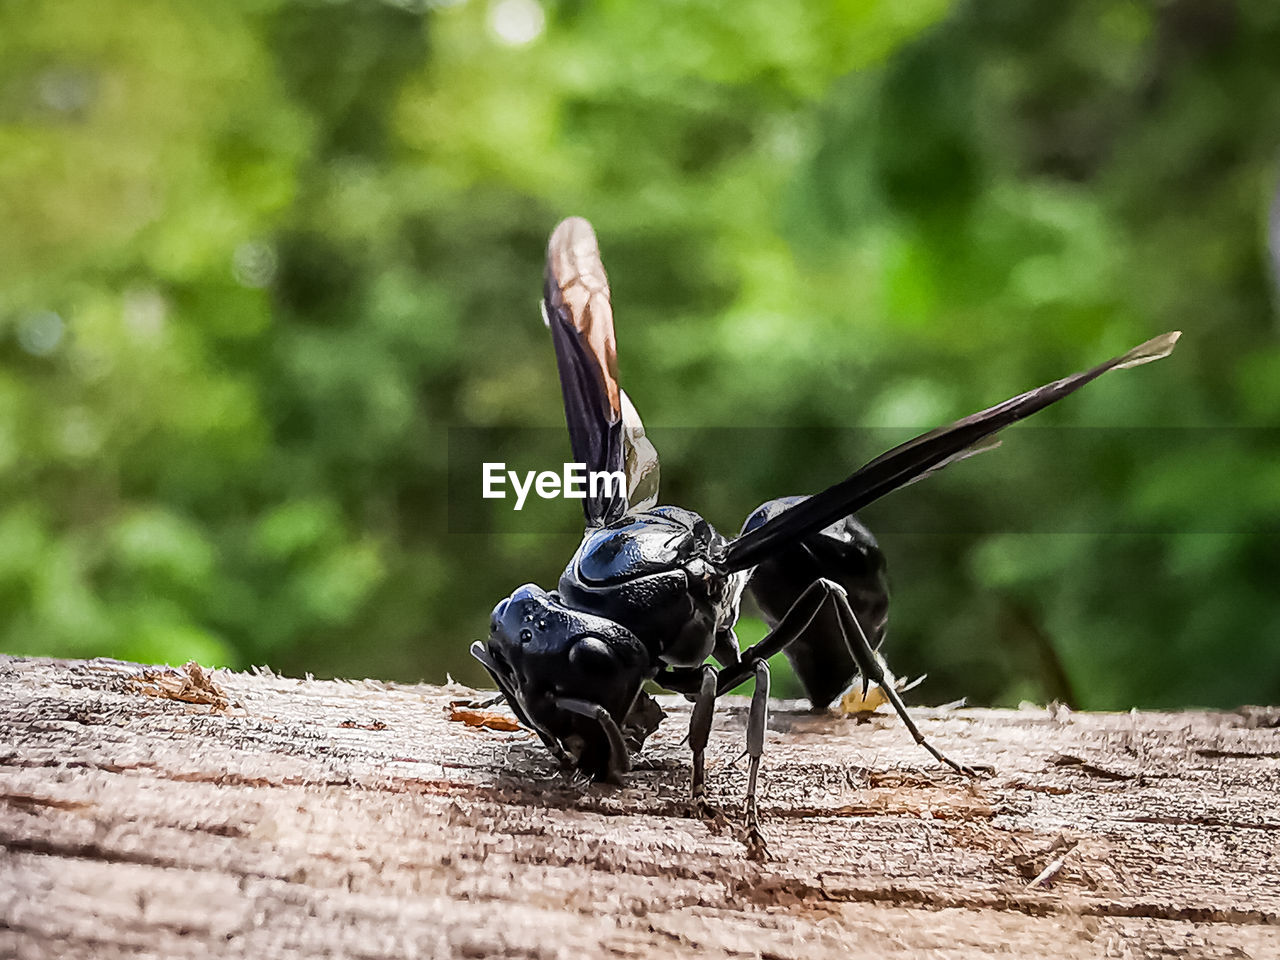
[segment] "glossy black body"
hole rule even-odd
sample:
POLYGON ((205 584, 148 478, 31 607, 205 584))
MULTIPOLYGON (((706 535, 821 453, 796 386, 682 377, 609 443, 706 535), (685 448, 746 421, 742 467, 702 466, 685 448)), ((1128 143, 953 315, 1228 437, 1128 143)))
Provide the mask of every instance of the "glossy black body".
POLYGON ((654 664, 689 668, 701 664, 727 641, 738 618, 744 575, 718 572, 711 559, 723 550, 726 540, 704 519, 692 511, 678 507, 662 506, 632 514, 606 527, 590 529, 559 580, 559 592, 566 602, 579 609, 591 610, 625 625, 646 646, 654 664))
MULTIPOLYGON (((713 656, 725 667, 738 662, 739 650, 734 630, 744 586, 749 585, 772 627, 811 583, 823 576, 846 587, 858 613, 875 626, 875 642, 883 636, 888 601, 883 558, 868 530, 852 517, 808 537, 750 572, 725 573, 715 563, 727 542, 702 516, 684 508, 663 506, 627 515, 609 525, 588 529, 553 593, 527 584, 496 606, 492 617, 487 662, 516 713, 554 749, 565 746, 575 766, 598 778, 607 775, 610 755, 595 722, 558 709, 557 700, 571 696, 602 705, 620 727, 635 728, 627 722, 644 683, 668 670, 695 668, 713 656)), ((825 706, 853 681, 857 668, 831 615, 825 610, 786 651, 815 707, 825 706)), ((804 497, 771 501, 754 512, 746 525, 750 529, 804 497)))

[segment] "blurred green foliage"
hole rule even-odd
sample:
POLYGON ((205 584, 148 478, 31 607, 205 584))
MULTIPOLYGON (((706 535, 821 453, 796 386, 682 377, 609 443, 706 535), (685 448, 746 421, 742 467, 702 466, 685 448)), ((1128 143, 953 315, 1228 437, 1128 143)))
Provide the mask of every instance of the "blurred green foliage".
POLYGON ((1280 423, 1280 361, 1265 238, 1280 132, 1280 6, 1268 0, 1074 0, 1064 3, 832 0, 785 6, 762 2, 232 0, 202 6, 141 0, 7 0, 0 8, 0 643, 5 652, 274 666, 291 672, 482 681, 466 652, 495 601, 525 580, 553 584, 576 537, 449 534, 445 454, 450 427, 561 424, 551 345, 536 312, 545 237, 561 216, 582 213, 597 225, 614 289, 623 377, 664 457, 665 500, 693 507, 729 532, 763 499, 825 486, 871 455, 836 427, 927 428, 1096 361, 1168 328, 1187 331, 1173 359, 1103 381, 1037 420, 1053 425, 1186 428, 1136 460, 1121 439, 1074 444, 1069 463, 1047 442, 1029 459, 991 453, 873 506, 865 518, 890 530, 909 513, 911 528, 882 536, 896 588, 890 656, 899 673, 931 672, 925 698, 1005 702, 1061 696, 1090 707, 1280 701, 1280 596, 1276 590, 1280 468, 1273 432, 1224 429, 1280 423), (733 425, 831 430, 832 445, 818 449, 770 429, 746 450, 699 441, 697 428, 733 425))

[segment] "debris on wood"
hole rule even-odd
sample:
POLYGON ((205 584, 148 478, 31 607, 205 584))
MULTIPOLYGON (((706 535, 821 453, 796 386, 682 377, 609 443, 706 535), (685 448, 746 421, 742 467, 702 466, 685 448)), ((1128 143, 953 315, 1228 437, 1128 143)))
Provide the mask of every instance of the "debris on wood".
POLYGON ((1072 709, 1069 705, 1059 700, 1055 699, 1046 706, 1046 709, 1052 719, 1059 723, 1067 723, 1071 722, 1072 709))
POLYGON ((1020 844, 1021 852, 1013 856, 1012 861, 1020 876, 1026 880, 1025 889, 1050 888, 1058 878, 1096 891, 1098 885, 1081 862, 1067 868, 1068 859, 1081 843, 1080 838, 1072 838, 1060 833, 1047 846, 1031 851, 1020 844))
POLYGON ((347 719, 338 724, 339 728, 354 729, 359 729, 373 731, 387 730, 387 724, 381 720, 373 719, 365 722, 361 722, 353 719, 347 719))
POLYGON ((1072 841, 1060 855, 1048 863, 1044 869, 1026 885, 1029 889, 1041 886, 1048 886, 1050 881, 1062 870, 1070 853, 1077 848, 1079 841, 1072 841))
POLYGON ((494 712, 468 709, 457 703, 450 703, 449 720, 453 722, 460 722, 470 727, 482 728, 508 732, 514 732, 522 729, 519 723, 512 717, 494 712))
POLYGON ((189 703, 209 706, 218 711, 227 711, 231 705, 231 701, 222 689, 213 679, 211 670, 206 670, 193 660, 188 662, 180 669, 168 668, 151 668, 131 678, 144 694, 189 703))
POLYGON ((1106 768, 1089 762, 1080 757, 1067 754, 1056 754, 1048 761, 1053 765, 1059 767, 1075 768, 1090 775, 1103 779, 1121 781, 1134 779, 1135 774, 1106 768))

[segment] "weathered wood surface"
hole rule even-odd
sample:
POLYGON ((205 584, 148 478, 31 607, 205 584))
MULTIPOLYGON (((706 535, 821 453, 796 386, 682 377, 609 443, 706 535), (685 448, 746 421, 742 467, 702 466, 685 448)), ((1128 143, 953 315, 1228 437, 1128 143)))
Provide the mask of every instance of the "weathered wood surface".
MULTIPOLYGON (((677 700, 625 789, 566 785, 541 747, 525 733, 473 728, 448 720, 448 703, 471 693, 462 688, 317 681, 217 672, 227 706, 182 702, 182 680, 139 682, 140 667, 108 661, 62 662, 0 658, 0 956, 23 958, 211 957, 293 958, 758 956, 782 958, 1010 957, 1280 957, 1280 709, 1249 709, 1234 713, 1068 714, 1064 711, 920 710, 924 732, 957 757, 992 765, 993 775, 972 783, 933 764, 890 716, 864 723, 779 709, 772 719, 761 801, 772 860, 751 863, 733 835, 684 816, 686 707, 677 700)), ((745 775, 730 764, 741 751, 745 717, 740 703, 721 711, 710 750, 711 793, 731 814, 737 812, 745 775)))

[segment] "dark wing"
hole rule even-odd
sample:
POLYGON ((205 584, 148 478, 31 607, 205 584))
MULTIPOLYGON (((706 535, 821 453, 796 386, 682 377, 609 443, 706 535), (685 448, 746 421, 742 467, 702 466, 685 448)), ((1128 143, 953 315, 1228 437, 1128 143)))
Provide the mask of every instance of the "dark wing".
POLYGON ((627 477, 627 489, 620 491, 606 484, 600 484, 594 497, 589 490, 583 507, 588 527, 605 525, 621 517, 631 506, 648 505, 650 495, 656 502, 657 480, 657 457, 632 406, 618 383, 615 335, 608 282, 593 229, 585 219, 573 217, 560 222, 549 239, 542 308, 544 319, 552 333, 573 457, 591 472, 621 472, 627 477))
POLYGON ((717 562, 723 570, 732 572, 752 567, 771 552, 819 530, 933 470, 963 457, 959 456, 984 442, 993 434, 1063 398, 1110 370, 1135 366, 1165 357, 1171 353, 1181 332, 1175 331, 1156 337, 1115 358, 1086 371, 1053 382, 1017 396, 995 406, 910 440, 873 460, 841 482, 783 512, 762 525, 730 542, 717 562))
MULTIPOLYGON (((549 239, 543 299, 543 316, 552 333, 574 461, 584 463, 588 471, 619 471, 624 469, 621 393, 617 375, 616 344, 608 283, 594 232, 586 219, 568 218, 558 225, 549 239)), ((625 496, 602 485, 600 494, 583 501, 588 526, 608 524, 626 512, 625 496)))

